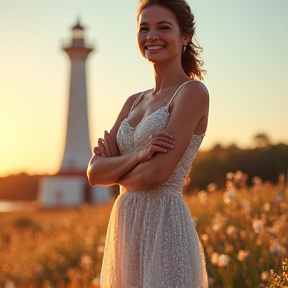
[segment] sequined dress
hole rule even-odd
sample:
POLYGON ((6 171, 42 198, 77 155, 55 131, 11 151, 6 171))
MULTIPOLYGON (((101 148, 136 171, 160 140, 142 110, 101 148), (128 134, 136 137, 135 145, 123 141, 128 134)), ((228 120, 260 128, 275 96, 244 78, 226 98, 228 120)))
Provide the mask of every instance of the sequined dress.
MULTIPOLYGON (((182 197, 182 188, 185 177, 198 150, 203 139, 204 135, 192 135, 189 146, 170 178, 164 183, 149 190, 126 191, 123 186, 113 206, 108 226, 101 275, 101 288, 208 288, 204 256, 190 213, 182 197)), ((165 129, 169 116, 169 105, 181 87, 181 85, 174 94, 168 104, 162 107, 144 119, 135 127, 131 127, 126 119, 122 122, 117 134, 117 142, 122 155, 141 150, 148 138, 153 132, 165 129)), ((131 110, 140 102, 137 98, 131 110)))

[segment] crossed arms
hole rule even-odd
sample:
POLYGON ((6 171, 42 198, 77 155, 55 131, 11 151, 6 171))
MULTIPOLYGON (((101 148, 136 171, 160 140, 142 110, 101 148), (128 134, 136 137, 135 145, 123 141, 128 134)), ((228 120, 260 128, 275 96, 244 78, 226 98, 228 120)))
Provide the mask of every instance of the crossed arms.
POLYGON ((128 114, 133 103, 138 95, 136 94, 128 98, 121 111, 113 127, 109 133, 105 130, 104 137, 98 140, 98 144, 93 151, 94 153, 89 163, 87 171, 88 180, 91 185, 101 185, 108 186, 118 184, 123 186, 130 190, 144 189, 148 189, 163 183, 167 181, 173 172, 187 148, 191 140, 192 134, 202 134, 206 132, 209 104, 209 96, 206 87, 200 82, 193 81, 180 90, 174 102, 170 112, 170 116, 165 130, 153 133, 149 138, 141 151, 125 155, 120 155, 116 140, 116 135, 120 125, 128 114))

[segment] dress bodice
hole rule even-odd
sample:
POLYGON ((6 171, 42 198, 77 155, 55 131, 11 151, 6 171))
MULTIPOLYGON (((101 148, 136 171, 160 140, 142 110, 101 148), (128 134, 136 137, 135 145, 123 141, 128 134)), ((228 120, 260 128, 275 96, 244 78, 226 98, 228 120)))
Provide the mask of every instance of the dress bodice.
MULTIPOLYGON (((131 153, 140 151, 147 142, 150 135, 156 131, 160 131, 165 129, 169 119, 169 105, 164 105, 144 119, 135 127, 130 126, 126 117, 120 126, 117 135, 117 142, 121 155, 125 155, 131 153)), ((204 135, 197 135, 193 134, 189 145, 170 178, 164 183, 149 190, 149 192, 160 192, 182 194, 182 189, 184 181, 203 139, 204 135)), ((127 192, 123 186, 122 188, 120 194, 127 192)), ((141 190, 146 193, 148 190, 144 190, 141 190)))

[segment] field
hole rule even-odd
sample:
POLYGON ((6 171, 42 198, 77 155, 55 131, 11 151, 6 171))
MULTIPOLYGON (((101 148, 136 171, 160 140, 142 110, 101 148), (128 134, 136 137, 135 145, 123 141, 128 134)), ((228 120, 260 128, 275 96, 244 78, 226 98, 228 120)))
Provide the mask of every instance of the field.
MULTIPOLYGON (((259 177, 252 178, 253 185, 249 187, 246 184, 247 176, 239 171, 234 174, 228 172, 226 190, 218 190, 215 184, 211 183, 206 190, 190 196, 186 192, 184 198, 189 208, 205 252, 210 288, 227 288, 288 287, 287 266, 283 265, 283 274, 281 270, 281 263, 288 254, 288 193, 284 175, 279 175, 279 182, 274 185, 268 182, 263 183, 259 177)), ((108 205, 90 206, 82 206, 77 208, 48 210, 34 209, 24 212, 0 213, 0 287, 16 287, 34 288, 38 287, 79 288, 98 287, 100 271, 105 239, 105 235, 112 203, 108 205)))

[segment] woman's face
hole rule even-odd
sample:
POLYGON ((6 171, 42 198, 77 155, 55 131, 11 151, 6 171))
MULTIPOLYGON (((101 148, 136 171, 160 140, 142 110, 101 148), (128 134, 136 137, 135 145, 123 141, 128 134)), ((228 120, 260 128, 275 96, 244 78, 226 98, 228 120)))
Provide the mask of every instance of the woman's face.
POLYGON ((181 57, 183 45, 187 45, 187 40, 181 32, 176 17, 172 11, 167 8, 157 5, 153 5, 145 8, 140 15, 138 26, 138 33, 137 35, 139 48, 143 56, 154 63, 165 61, 170 61, 177 56, 181 62, 181 57))

